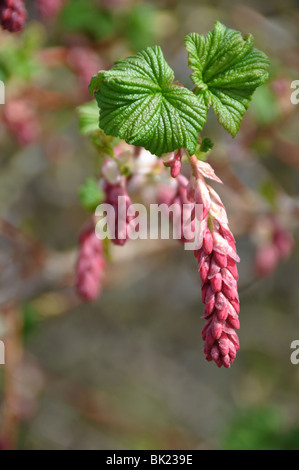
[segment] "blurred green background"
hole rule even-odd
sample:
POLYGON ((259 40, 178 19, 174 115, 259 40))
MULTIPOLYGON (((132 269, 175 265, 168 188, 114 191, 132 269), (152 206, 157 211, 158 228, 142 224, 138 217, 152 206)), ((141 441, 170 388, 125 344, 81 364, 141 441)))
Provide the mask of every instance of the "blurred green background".
MULTIPOLYGON (((299 253, 296 245, 288 261, 281 262, 267 278, 257 278, 254 269, 257 231, 263 218, 272 213, 281 219, 290 232, 298 236, 299 105, 290 103, 291 82, 299 79, 299 2, 294 0, 263 2, 253 1, 183 0, 142 1, 120 0, 69 0, 54 18, 41 19, 34 2, 26 1, 29 17, 24 33, 16 36, 0 32, 0 78, 6 83, 6 105, 1 107, 0 152, 0 305, 0 337, 6 344, 6 365, 0 366, 1 411, 0 426, 1 446, 22 449, 299 449, 299 366, 291 363, 291 342, 299 338, 299 253), (113 247, 102 298, 86 305, 77 299, 73 287, 78 232, 88 216, 79 203, 78 188, 95 171, 96 155, 90 142, 79 134, 76 107, 88 100, 87 86, 90 76, 101 68, 109 68, 115 60, 153 44, 160 44, 178 80, 191 87, 183 39, 188 32, 208 33, 216 19, 241 32, 254 34, 256 46, 267 53, 271 61, 271 80, 258 90, 236 138, 228 136, 211 113, 203 133, 215 142, 210 161, 226 185, 220 192, 225 202, 240 256, 240 350, 231 370, 220 369, 204 360, 201 335, 203 307, 200 300, 200 285, 194 256, 172 241, 132 241, 124 247, 113 247), (24 120, 33 124, 25 133, 36 137, 24 142, 4 113, 9 103, 20 99, 26 101, 28 108, 24 120)), ((13 115, 21 116, 23 108, 17 108, 13 115)))

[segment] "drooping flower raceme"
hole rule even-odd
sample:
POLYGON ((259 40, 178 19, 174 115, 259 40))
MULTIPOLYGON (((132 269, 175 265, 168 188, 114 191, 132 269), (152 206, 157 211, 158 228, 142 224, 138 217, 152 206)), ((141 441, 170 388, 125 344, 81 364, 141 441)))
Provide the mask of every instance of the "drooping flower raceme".
POLYGON ((202 331, 202 337, 205 343, 204 352, 208 361, 215 361, 218 366, 230 367, 236 356, 239 346, 239 341, 235 330, 240 328, 238 315, 239 311, 239 299, 237 287, 238 274, 236 264, 239 258, 236 252, 235 240, 228 226, 228 220, 225 208, 219 196, 213 188, 206 183, 205 177, 221 183, 209 164, 198 160, 195 156, 191 156, 190 161, 193 171, 193 175, 189 180, 183 175, 176 176, 177 190, 171 198, 163 197, 163 202, 173 209, 172 221, 179 233, 179 240, 184 243, 192 240, 192 235, 197 238, 198 247, 194 252, 198 265, 199 274, 202 285, 202 301, 205 305, 204 316, 206 322, 202 331), (190 207, 190 216, 187 226, 182 214, 185 207, 190 207), (199 217, 200 227, 198 234, 195 229, 195 217, 199 217))
POLYGON ((239 259, 237 255, 234 240, 232 234, 226 224, 222 224, 215 219, 211 223, 209 215, 208 218, 211 229, 207 226, 204 235, 202 248, 196 252, 200 277, 202 284, 202 300, 205 305, 204 316, 206 323, 202 331, 202 337, 205 342, 204 352, 208 361, 214 360, 219 367, 229 367, 234 360, 239 347, 239 341, 235 329, 239 329, 240 326, 238 317, 239 311, 239 300, 237 288, 238 273, 237 272, 236 263, 239 259))
POLYGON ((204 177, 208 177, 219 182, 220 181, 213 171, 209 164, 197 161, 193 155, 190 159, 194 175, 194 179, 192 183, 195 203, 203 205, 201 227, 203 235, 201 247, 194 252, 198 262, 198 268, 202 286, 202 301, 205 305, 204 316, 206 322, 202 332, 202 337, 205 343, 204 352, 208 361, 215 361, 218 366, 230 367, 236 356, 239 346, 239 341, 235 330, 240 328, 238 315, 239 311, 239 299, 237 287, 238 274, 236 264, 239 258, 236 252, 235 240, 229 228, 226 210, 219 196, 213 188, 206 183, 204 177))
POLYGON ((101 293, 106 264, 102 240, 98 239, 95 232, 94 222, 89 222, 87 226, 82 231, 79 237, 79 242, 80 248, 76 268, 76 290, 78 294, 83 300, 90 301, 95 300, 101 293))

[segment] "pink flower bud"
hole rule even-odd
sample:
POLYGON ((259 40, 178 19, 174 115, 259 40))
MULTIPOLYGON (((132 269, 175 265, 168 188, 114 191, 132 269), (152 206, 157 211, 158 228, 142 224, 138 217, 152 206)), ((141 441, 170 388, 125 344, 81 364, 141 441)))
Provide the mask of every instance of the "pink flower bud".
POLYGON ((230 302, 231 304, 234 308, 238 315, 240 310, 239 299, 236 298, 236 299, 231 300, 230 302))
POLYGON ((238 274, 237 267, 235 262, 232 258, 228 257, 227 260, 227 270, 231 273, 235 280, 238 280, 238 274))
POLYGON ((240 327, 240 324, 239 319, 237 315, 234 317, 233 317, 229 314, 227 318, 227 324, 229 324, 232 328, 237 329, 241 328, 240 327))
POLYGON ((219 353, 219 348, 217 346, 213 346, 211 349, 210 353, 211 359, 215 361, 215 362, 219 359, 220 351, 219 353))
POLYGON ((216 263, 217 263, 220 268, 225 268, 227 265, 227 256, 218 252, 214 251, 214 259, 216 263))
POLYGON ((209 229, 207 228, 205 231, 203 241, 203 247, 205 251, 208 255, 211 254, 211 253, 213 249, 213 238, 211 233, 209 229))
POLYGON ((211 286, 214 292, 216 293, 220 291, 221 291, 222 283, 222 277, 221 273, 218 273, 210 280, 211 286))
POLYGON ((209 260, 205 260, 201 265, 199 269, 200 279, 201 277, 201 282, 203 283, 207 282, 208 278, 209 268, 209 260))
POLYGON ((228 305, 228 300, 224 295, 222 292, 218 292, 216 296, 216 300, 215 307, 220 310, 221 310, 227 307, 228 305))
POLYGON ((228 255, 233 259, 238 262, 240 260, 236 252, 236 250, 234 242, 233 241, 233 246, 231 246, 231 243, 216 231, 213 231, 213 235, 214 251, 227 256, 228 255))
POLYGON ((215 181, 219 183, 222 183, 221 179, 217 177, 211 165, 207 162, 202 161, 198 160, 197 163, 197 167, 203 177, 214 180, 215 181))
POLYGON ((218 342, 219 349, 222 355, 222 356, 226 356, 229 352, 229 348, 230 344, 229 340, 226 334, 224 333, 223 333, 220 338, 218 342))
POLYGON ((238 294, 237 295, 237 291, 236 287, 232 287, 230 288, 224 283, 223 283, 222 290, 223 294, 225 295, 228 300, 232 300, 236 298, 238 294))
POLYGON ((175 155, 173 160, 170 165, 171 171, 171 176, 174 178, 176 178, 179 174, 181 170, 182 165, 181 160, 182 156, 180 151, 178 151, 175 155))
POLYGON ((210 279, 216 275, 220 270, 221 269, 216 260, 213 253, 213 255, 210 262, 209 276, 208 274, 209 279, 210 279))
POLYGON ((230 341, 229 348, 229 355, 231 360, 234 360, 236 356, 236 354, 237 352, 235 347, 233 343, 231 342, 230 341))
MULTIPOLYGON (((237 284, 235 279, 233 275, 231 273, 228 268, 222 268, 221 270, 221 274, 223 281, 226 285, 228 288, 236 287, 237 284)), ((228 257, 228 259, 232 259, 230 258, 228 257)))
POLYGON ((231 364, 231 356, 230 358, 229 354, 228 354, 223 357, 222 358, 222 364, 225 368, 229 368, 231 364))
POLYGON ((219 320, 222 321, 226 320, 228 316, 228 307, 225 307, 221 309, 217 309, 216 313, 219 320))
POLYGON ((218 340, 220 337, 222 333, 223 329, 223 322, 219 321, 219 320, 216 315, 215 317, 214 315, 213 320, 211 326, 211 331, 213 336, 215 340, 218 340))

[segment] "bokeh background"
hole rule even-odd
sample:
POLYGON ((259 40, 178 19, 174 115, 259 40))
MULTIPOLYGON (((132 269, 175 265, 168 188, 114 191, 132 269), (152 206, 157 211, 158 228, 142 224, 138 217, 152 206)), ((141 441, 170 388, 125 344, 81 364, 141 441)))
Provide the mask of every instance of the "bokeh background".
POLYGON ((28 20, 24 31, 18 35, 0 31, 0 78, 6 84, 6 104, 0 106, 0 209, 0 337, 6 345, 6 365, 0 366, 1 448, 35 449, 299 449, 299 366, 291 363, 291 342, 299 338, 299 253, 295 243, 287 260, 273 263, 263 248, 269 237, 269 220, 278 222, 289 237, 298 235, 299 106, 291 103, 291 82, 299 78, 299 2, 294 0, 263 2, 258 1, 178 0, 144 1, 120 0, 65 0, 52 16, 40 7, 48 2, 27 0, 28 20), (78 189, 94 171, 96 154, 88 139, 79 133, 77 106, 89 100, 87 88, 91 75, 101 68, 109 68, 115 60, 153 44, 160 44, 179 81, 191 87, 183 39, 191 30, 205 35, 217 20, 243 32, 254 34, 256 46, 267 53, 271 61, 271 79, 256 94, 237 137, 233 139, 221 128, 212 113, 203 133, 216 143, 209 160, 226 185, 221 189, 241 259, 239 267, 241 309, 240 350, 231 370, 220 369, 203 359, 201 333, 203 307, 200 300, 200 284, 194 257, 174 241, 131 241, 124 247, 113 247, 102 296, 93 303, 81 303, 73 289, 78 233, 89 216, 80 205, 78 189), (257 270, 257 253, 262 253, 262 273, 257 270))

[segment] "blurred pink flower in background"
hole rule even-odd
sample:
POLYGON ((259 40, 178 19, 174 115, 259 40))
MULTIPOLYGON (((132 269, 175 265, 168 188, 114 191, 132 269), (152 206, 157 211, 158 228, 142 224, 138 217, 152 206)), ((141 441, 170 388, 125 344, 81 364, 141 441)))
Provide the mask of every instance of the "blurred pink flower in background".
POLYGON ((80 86, 84 94, 88 95, 88 87, 92 76, 98 72, 99 70, 104 68, 103 64, 97 53, 92 49, 88 47, 79 46, 75 46, 70 48, 67 57, 67 63, 77 76, 79 80, 80 86))
POLYGON ((270 275, 276 268, 279 262, 288 258, 293 250, 294 244, 294 237, 286 229, 282 227, 274 217, 269 217, 261 231, 257 228, 258 245, 255 256, 255 272, 258 277, 264 277, 270 275))
POLYGON ((24 0, 2 0, 0 6, 0 19, 2 28, 11 32, 17 32, 21 31, 24 27, 27 17, 27 13, 25 5, 24 0))
POLYGON ((19 145, 25 145, 37 140, 40 134, 40 127, 35 110, 29 100, 21 98, 15 98, 6 103, 3 113, 3 119, 6 126, 16 139, 19 145))
POLYGON ((70 0, 37 0, 37 7, 39 11, 39 12, 43 19, 51 19, 58 15, 65 3, 69 1, 70 0))

